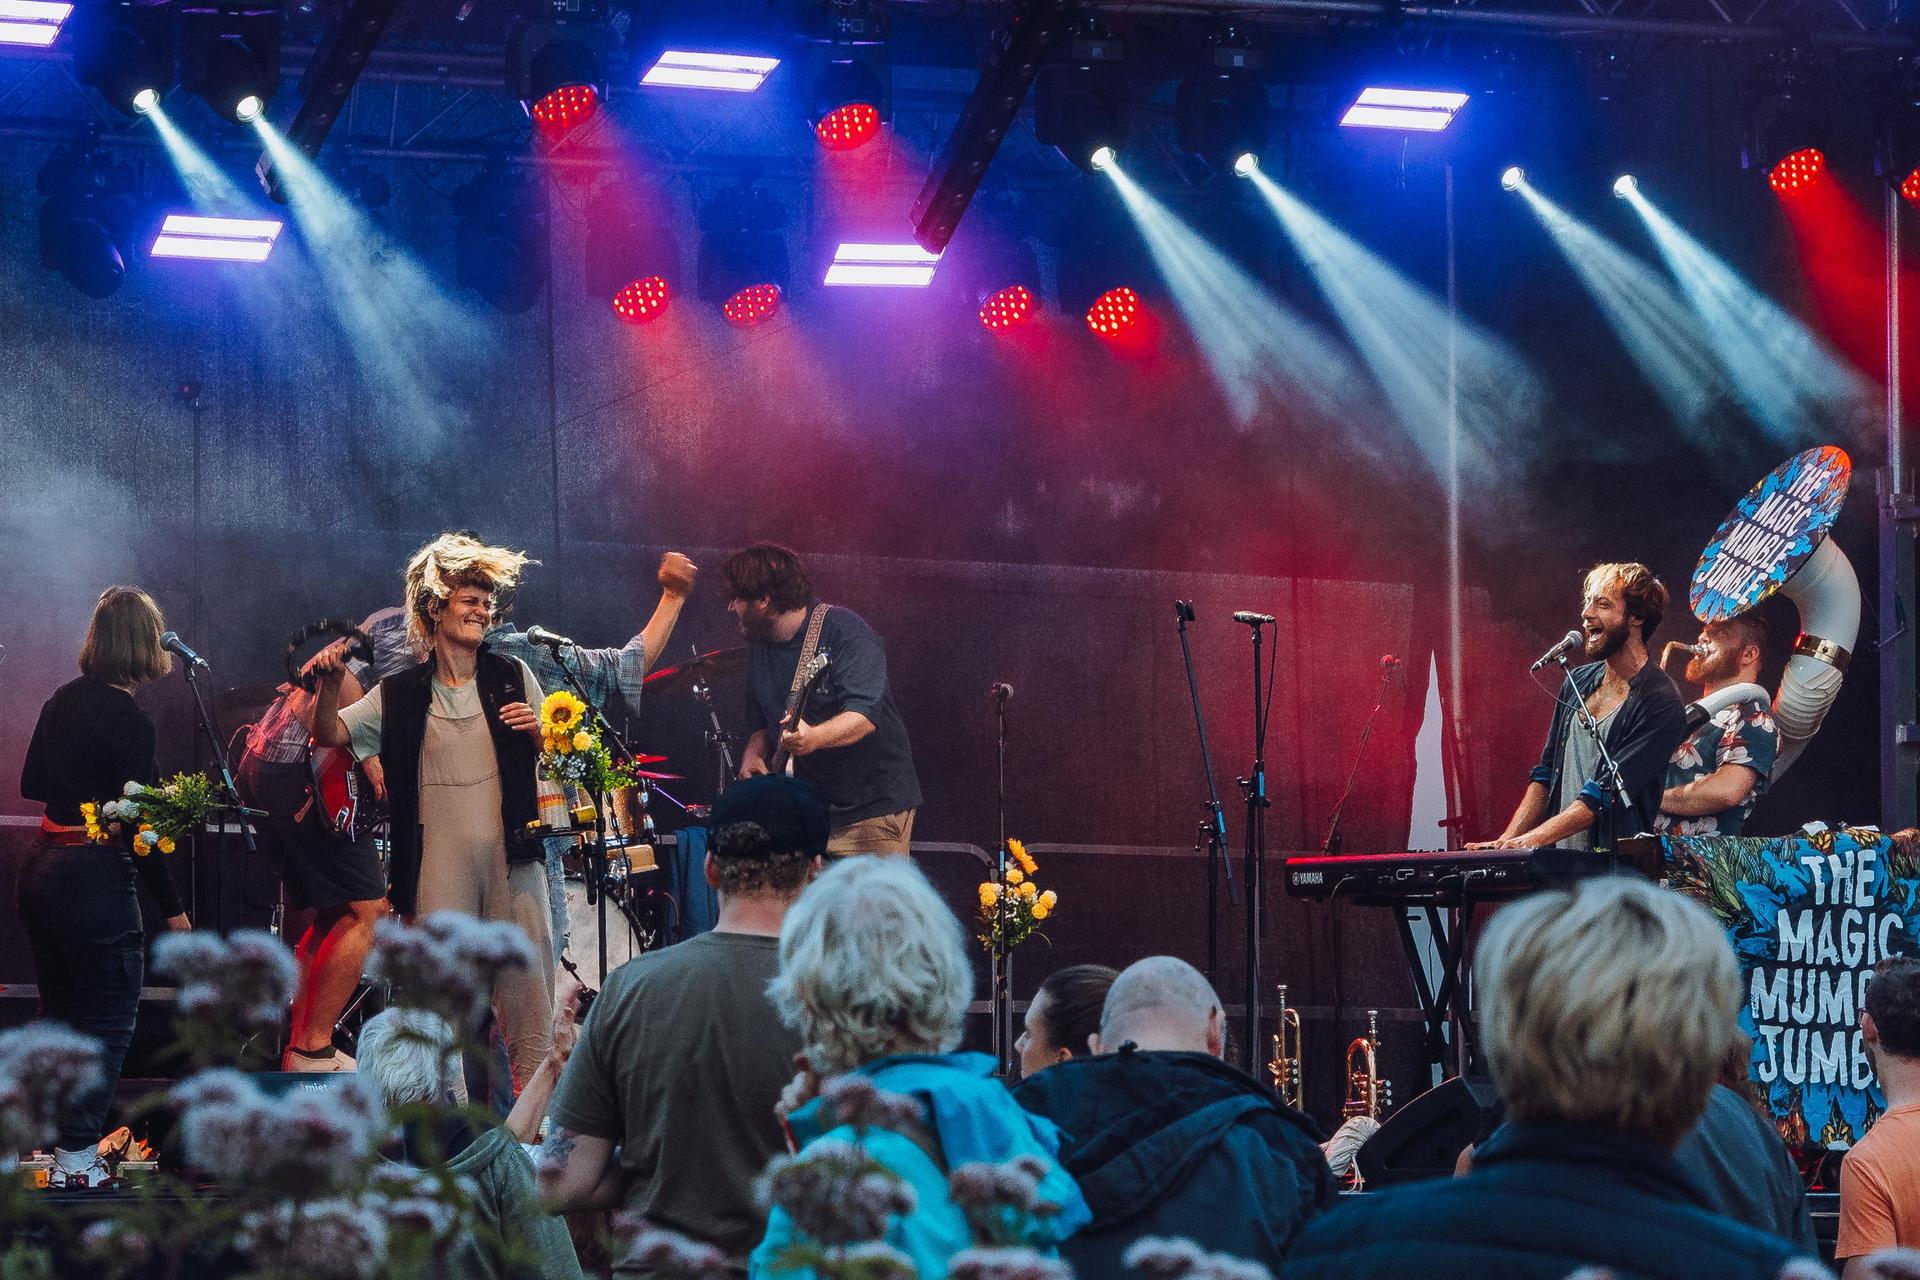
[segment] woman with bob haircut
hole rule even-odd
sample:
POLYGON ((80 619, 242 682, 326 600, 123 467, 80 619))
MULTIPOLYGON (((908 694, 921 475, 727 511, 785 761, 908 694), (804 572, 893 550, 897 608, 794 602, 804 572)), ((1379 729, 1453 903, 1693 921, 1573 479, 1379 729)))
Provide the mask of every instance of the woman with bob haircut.
MULTIPOLYGON (((767 990, 784 1023, 800 1033, 806 1066, 788 1096, 806 1100, 787 1116, 802 1153, 816 1142, 855 1141, 915 1192, 916 1208, 893 1218, 885 1240, 913 1258, 920 1280, 944 1280, 950 1257, 973 1244, 967 1218, 949 1196, 947 1173, 965 1164, 1035 1158, 1044 1168, 1039 1195, 1062 1208, 1056 1217, 1032 1224, 1029 1243, 1048 1252, 1091 1217, 1077 1187, 1055 1159, 1060 1137, 1051 1122, 1023 1111, 993 1073, 996 1063, 985 1054, 956 1054, 973 985, 960 925, 918 869, 905 859, 850 858, 833 866, 804 891, 785 917, 779 944, 780 971, 767 990), (822 1077, 856 1074, 880 1090, 911 1099, 919 1113, 860 1130, 841 1123, 817 1093, 822 1077)), ((749 1266, 754 1280, 792 1275, 779 1258, 804 1232, 778 1204, 749 1266)))
POLYGON ((1016 1042, 1021 1078, 1029 1078, 1046 1067, 1091 1053, 1090 1040, 1098 1033, 1107 995, 1119 972, 1104 965, 1084 964, 1057 970, 1041 984, 1029 1006, 1021 1035, 1016 1042))
POLYGON ((59 1116, 52 1182, 60 1187, 97 1187, 107 1172, 95 1149, 134 1029, 144 970, 145 937, 135 875, 145 882, 172 930, 191 927, 162 853, 134 857, 127 847, 89 841, 82 806, 120 799, 130 783, 151 784, 158 779, 155 724, 132 696, 138 686, 169 674, 173 660, 160 641, 167 623, 153 600, 141 589, 116 585, 103 592, 96 603, 79 658, 80 676, 57 689, 43 706, 27 750, 19 788, 24 797, 45 803, 40 834, 21 859, 17 883, 18 908, 33 956, 40 995, 39 1017, 61 1021, 101 1041, 102 1083, 77 1099, 59 1116))
MULTIPOLYGON (((385 772, 392 834, 388 900, 407 918, 443 910, 515 925, 527 935, 537 956, 551 956, 552 926, 542 843, 517 837, 537 816, 535 792, 542 690, 527 663, 492 652, 485 643, 499 597, 512 592, 528 559, 520 553, 450 532, 421 547, 408 562, 405 579, 409 637, 426 661, 383 678, 374 689, 342 711, 338 705, 345 668, 345 642, 329 645, 312 662, 321 677, 314 717, 314 740, 322 746, 349 746, 359 760, 378 754, 385 772)), ((492 1006, 506 1038, 516 1096, 546 1057, 555 992, 551 964, 506 971, 496 980, 492 1006)))

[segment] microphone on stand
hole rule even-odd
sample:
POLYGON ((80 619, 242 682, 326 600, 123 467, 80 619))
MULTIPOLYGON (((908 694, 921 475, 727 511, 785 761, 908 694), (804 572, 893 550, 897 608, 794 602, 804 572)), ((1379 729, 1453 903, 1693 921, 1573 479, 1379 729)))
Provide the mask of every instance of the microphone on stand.
POLYGON ((525 633, 527 639, 531 642, 555 649, 577 647, 572 639, 536 625, 529 628, 525 633))
POLYGON ((176 632, 170 630, 162 633, 160 640, 163 647, 179 656, 190 665, 204 669, 210 669, 209 664, 180 638, 176 632))
POLYGON ((1380 666, 1384 673, 1396 670, 1402 666, 1401 660, 1394 654, 1384 654, 1380 660, 1380 666))
POLYGON ((1247 611, 1238 611, 1232 614, 1233 620, 1241 623, 1255 626, 1264 625, 1272 625, 1275 621, 1275 616, 1247 611))
POLYGON ((1570 630, 1564 637, 1529 667, 1530 673, 1538 671, 1548 665, 1561 659, 1565 655, 1585 643, 1583 633, 1577 630, 1570 630))
POLYGON ((1013 688, 1009 683, 999 682, 990 686, 989 695, 993 701, 1003 704, 1011 699, 1014 692, 1013 688))

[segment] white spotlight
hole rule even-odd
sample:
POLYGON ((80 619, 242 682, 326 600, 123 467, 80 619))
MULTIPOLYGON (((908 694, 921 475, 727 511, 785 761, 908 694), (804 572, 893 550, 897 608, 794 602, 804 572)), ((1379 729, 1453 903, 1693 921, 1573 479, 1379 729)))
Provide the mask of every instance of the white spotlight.
POLYGON ((1236 176, 1245 177, 1253 173, 1258 167, 1258 157, 1251 152, 1242 154, 1234 160, 1233 171, 1236 176))
POLYGON ((1116 160, 1116 154, 1113 148, 1109 146, 1101 146, 1094 151, 1090 158, 1091 167, 1096 171, 1104 171, 1116 160))
POLYGON ((1517 165, 1507 167, 1500 176, 1500 184, 1503 189, 1509 191, 1515 191, 1526 181, 1524 169, 1517 165))
POLYGON ((264 102, 256 95, 247 95, 239 100, 235 107, 235 118, 242 123, 250 123, 260 118, 264 108, 264 102))
POLYGON ((1631 175, 1620 175, 1613 184, 1612 189, 1615 196, 1624 199, 1638 190, 1637 180, 1631 175))
POLYGON ((159 97, 157 91, 151 88, 143 88, 136 92, 131 100, 131 104, 136 112, 144 115, 150 112, 158 105, 159 97))

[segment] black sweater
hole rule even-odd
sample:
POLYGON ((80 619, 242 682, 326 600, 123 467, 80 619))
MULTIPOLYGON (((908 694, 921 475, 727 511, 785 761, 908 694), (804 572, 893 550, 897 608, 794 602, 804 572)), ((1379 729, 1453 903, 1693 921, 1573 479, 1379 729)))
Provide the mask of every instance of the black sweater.
MULTIPOLYGON (((150 784, 158 780, 155 723, 128 692, 95 678, 82 676, 59 688, 43 706, 25 757, 20 787, 23 797, 44 802, 49 821, 75 827, 83 822, 79 806, 86 801, 101 803, 121 796, 128 781, 150 784)), ((131 859, 165 915, 171 917, 185 910, 162 855, 131 859)))

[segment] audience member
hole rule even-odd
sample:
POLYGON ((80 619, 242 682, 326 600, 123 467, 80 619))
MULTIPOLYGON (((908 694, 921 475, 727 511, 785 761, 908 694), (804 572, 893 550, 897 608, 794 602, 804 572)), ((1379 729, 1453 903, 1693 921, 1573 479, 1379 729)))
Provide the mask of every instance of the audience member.
POLYGON ((415 1167, 442 1166, 470 1187, 472 1208, 486 1232, 457 1231, 446 1244, 442 1274, 488 1280, 582 1280, 582 1273, 565 1224, 544 1211, 537 1197, 533 1162, 510 1128, 489 1126, 477 1132, 464 1112, 450 1108, 460 1067, 454 1032, 443 1019, 420 1010, 392 1008, 368 1020, 360 1032, 357 1072, 389 1109, 430 1106, 434 1111, 406 1118, 388 1155, 397 1163, 415 1167))
POLYGON ((1864 1274, 1863 1257, 1887 1246, 1920 1247, 1920 958, 1900 956, 1881 961, 1865 991, 1862 1034, 1888 1108, 1841 1162, 1840 1219, 1834 1257, 1844 1264, 1843 1280, 1856 1280, 1864 1274))
POLYGON ((1098 1032, 1102 1008, 1117 971, 1106 966, 1089 964, 1072 966, 1056 971, 1045 980, 1029 1004, 1022 1033, 1016 1042, 1021 1078, 1029 1078, 1044 1068, 1090 1052, 1090 1039, 1098 1032))
POLYGON ((1584 1266, 1656 1280, 1743 1280, 1772 1275, 1804 1251, 1789 1241, 1718 1216, 1672 1156, 1674 1148, 1699 1119, 1736 1030, 1741 993, 1734 956, 1718 923, 1696 903, 1634 877, 1587 880, 1572 890, 1544 892, 1505 906, 1492 918, 1475 951, 1482 1045, 1511 1120, 1476 1151, 1467 1175, 1374 1192, 1310 1222, 1288 1258, 1287 1280, 1405 1276, 1557 1280, 1584 1266))
POLYGON ((1675 1149, 1675 1158, 1689 1178, 1705 1193, 1711 1206, 1728 1218, 1795 1242, 1811 1255, 1817 1251, 1804 1180, 1776 1126, 1754 1100, 1748 1076, 1753 1042, 1740 1034, 1722 1065, 1721 1077, 1711 1090, 1703 1117, 1675 1149))
POLYGON ((1226 1015, 1205 976, 1178 958, 1157 955, 1131 965, 1113 981, 1092 1046, 1097 1056, 1063 1062, 1021 1085, 1015 1097, 1027 1108, 1054 1121, 1066 1133, 1060 1158, 1087 1198, 1094 1220, 1060 1247, 1080 1277, 1124 1276, 1121 1258, 1137 1239, 1155 1236, 1187 1236, 1209 1251, 1231 1254, 1279 1271, 1280 1258, 1303 1223, 1333 1199, 1332 1179, 1311 1121, 1253 1078, 1223 1061, 1226 1015))
POLYGON ((756 1205, 753 1184, 771 1158, 785 1148, 774 1108, 792 1072, 800 1039, 782 1027, 766 992, 777 971, 779 932, 791 905, 820 865, 828 834, 828 809, 808 783, 780 775, 737 782, 714 803, 706 877, 719 893, 717 928, 670 947, 636 957, 608 975, 550 1109, 551 1129, 539 1162, 542 1196, 551 1211, 623 1206, 641 1218, 719 1248, 742 1264, 765 1230, 765 1214, 756 1205))
MULTIPOLYGON (((913 1188, 917 1207, 890 1224, 886 1241, 912 1258, 920 1280, 945 1280, 949 1258, 972 1243, 967 1217, 949 1196, 946 1173, 965 1164, 1033 1157, 1045 1167, 1039 1194, 1061 1208, 1037 1242, 1055 1241, 1087 1222, 1087 1208, 1076 1186, 1054 1158, 1059 1139, 1052 1123, 1023 1111, 993 1074, 995 1063, 984 1054, 955 1054, 973 984, 960 925, 917 868, 905 859, 853 858, 830 867, 797 901, 780 932, 780 972, 768 990, 783 1020, 801 1035, 807 1065, 788 1100, 798 1102, 823 1077, 857 1072, 881 1090, 910 1097, 924 1109, 914 1133, 874 1127, 858 1135, 867 1153, 913 1188)), ((814 1097, 788 1114, 790 1129, 803 1148, 819 1141, 849 1141, 856 1135, 814 1097)), ((776 1260, 798 1237, 794 1222, 776 1206, 750 1265, 754 1279, 784 1275, 776 1260)))

